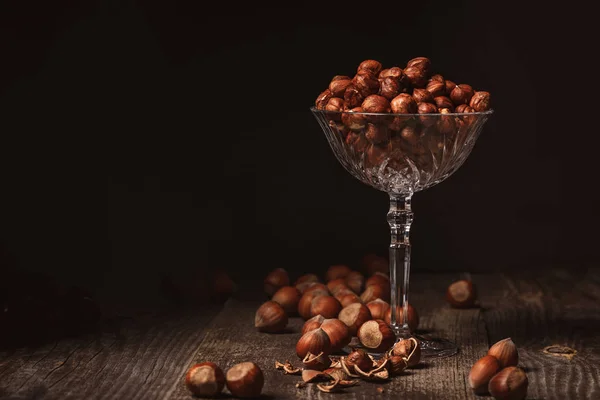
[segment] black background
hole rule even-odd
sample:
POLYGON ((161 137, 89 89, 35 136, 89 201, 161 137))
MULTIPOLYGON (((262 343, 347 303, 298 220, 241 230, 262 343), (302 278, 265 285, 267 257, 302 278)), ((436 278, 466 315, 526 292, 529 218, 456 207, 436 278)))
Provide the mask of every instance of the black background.
POLYGON ((166 274, 185 279, 191 271, 227 269, 239 282, 280 266, 294 272, 321 271, 333 262, 355 264, 367 251, 385 254, 389 236, 386 220, 387 196, 354 180, 336 161, 309 108, 334 74, 352 75, 361 60, 374 57, 386 66, 402 65, 415 56, 429 56, 436 71, 457 82, 492 92, 494 112, 467 163, 444 183, 414 196, 413 265, 415 270, 475 271, 512 268, 543 270, 553 264, 583 268, 597 261, 597 226, 598 78, 591 14, 571 1, 568 8, 522 2, 399 2, 395 5, 372 2, 266 6, 257 3, 208 5, 198 1, 89 1, 47 2, 1 2, 0 7, 0 122, 2 183, 0 235, 4 250, 14 255, 19 269, 45 272, 67 282, 85 285, 103 296, 123 302, 160 302, 159 281, 166 274))

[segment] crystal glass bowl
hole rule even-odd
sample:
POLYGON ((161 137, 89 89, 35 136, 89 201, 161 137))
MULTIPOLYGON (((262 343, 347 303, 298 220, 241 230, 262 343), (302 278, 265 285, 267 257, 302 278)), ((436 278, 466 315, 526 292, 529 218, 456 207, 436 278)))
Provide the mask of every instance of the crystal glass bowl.
POLYGON ((424 356, 448 356, 456 353, 458 349, 456 345, 445 340, 419 337, 410 332, 407 321, 410 262, 410 247, 409 234, 413 216, 411 205, 412 195, 445 180, 462 165, 470 153, 485 123, 493 111, 465 113, 403 114, 325 111, 312 106, 311 110, 321 126, 335 155, 344 168, 356 178, 366 184, 390 195, 390 207, 387 217, 391 232, 390 255, 391 308, 392 312, 391 323, 398 339, 415 336, 420 340, 424 356))

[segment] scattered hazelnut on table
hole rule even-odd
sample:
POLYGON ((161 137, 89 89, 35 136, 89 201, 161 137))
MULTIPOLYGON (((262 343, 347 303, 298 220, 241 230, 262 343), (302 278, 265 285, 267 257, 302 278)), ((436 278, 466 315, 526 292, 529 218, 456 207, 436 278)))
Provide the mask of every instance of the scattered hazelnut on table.
POLYGON ((359 303, 352 303, 341 310, 338 316, 338 319, 345 323, 348 327, 351 336, 356 336, 357 332, 361 325, 372 318, 371 314, 367 306, 363 304, 359 303))
POLYGON ((395 342, 396 337, 389 325, 382 320, 371 320, 362 324, 358 330, 357 335, 361 344, 375 352, 381 352, 389 350, 395 342))
POLYGON ((388 310, 390 306, 387 302, 379 298, 373 300, 366 304, 370 311, 371 315, 373 319, 379 319, 383 320, 385 317, 385 315, 388 310))
POLYGON ((258 397, 261 393, 264 383, 264 377, 260 368, 254 362, 244 362, 235 365, 228 370, 226 374, 226 385, 233 396, 243 398, 249 398, 258 397))
POLYGON ((302 360, 308 353, 317 354, 323 353, 327 355, 331 354, 331 342, 326 332, 321 328, 317 328, 302 335, 296 346, 296 353, 302 360))
POLYGON ((298 314, 307 321, 311 316, 311 310, 312 302, 316 297, 329 295, 329 291, 320 289, 303 294, 298 304, 298 314))
POLYGON ((511 366, 518 366, 519 357, 517 348, 515 344, 510 337, 496 342, 489 350, 487 354, 495 357, 498 361, 501 367, 504 368, 511 366))
POLYGON ((488 389, 489 393, 496 399, 511 400, 521 400, 525 398, 527 394, 528 380, 526 373, 520 368, 513 366, 502 369, 502 370, 489 380, 488 389))
POLYGON ((447 300, 453 307, 458 308, 467 308, 475 306, 476 296, 476 289, 472 282, 468 280, 460 280, 453 283, 448 287, 446 295, 447 300))
POLYGON ((311 303, 310 314, 312 318, 317 315, 321 315, 325 318, 334 318, 338 315, 342 308, 340 303, 335 297, 328 295, 322 295, 314 298, 311 303))
POLYGON ((299 300, 300 302, 301 295, 297 288, 290 286, 284 286, 279 289, 273 296, 271 300, 281 305, 287 314, 290 315, 295 314, 297 311, 299 300))
POLYGON ((266 277, 264 281, 264 289, 267 294, 271 296, 279 289, 284 286, 288 286, 290 283, 289 276, 286 270, 282 268, 277 268, 270 272, 266 277))
POLYGON ((306 321, 305 322, 301 331, 302 334, 308 333, 307 332, 321 327, 321 325, 325 319, 322 315, 318 315, 311 318, 306 321))
POLYGON ((261 305, 255 314, 255 326, 259 331, 271 333, 281 332, 287 325, 288 321, 288 317, 283 307, 274 301, 268 301, 261 305))
POLYGON ((192 394, 199 397, 216 397, 221 393, 225 383, 225 377, 221 369, 215 364, 211 362, 203 362, 194 365, 189 369, 185 377, 185 385, 192 394))
POLYGON ((349 330, 345 323, 336 318, 331 318, 329 319, 324 319, 320 327, 322 329, 323 329, 330 339, 331 347, 332 354, 341 350, 349 344, 352 338, 349 330))
POLYGON ((478 360, 473 366, 470 371, 468 380, 470 388, 477 394, 484 394, 488 392, 488 384, 494 375, 496 375, 501 369, 499 362, 495 357, 487 355, 478 360))

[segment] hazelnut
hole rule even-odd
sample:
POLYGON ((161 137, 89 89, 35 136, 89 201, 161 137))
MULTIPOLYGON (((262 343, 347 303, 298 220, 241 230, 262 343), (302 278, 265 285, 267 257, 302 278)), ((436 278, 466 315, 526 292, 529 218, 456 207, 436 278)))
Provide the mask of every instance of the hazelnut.
POLYGON ((413 367, 417 365, 420 361, 421 355, 421 345, 416 339, 411 337, 411 338, 401 340, 395 344, 390 353, 394 356, 399 356, 406 360, 407 364, 407 367, 413 367))
POLYGON ((473 88, 469 85, 465 84, 458 84, 450 93, 450 97, 452 101, 453 101, 455 105, 465 104, 469 104, 470 101, 473 96, 474 92, 473 88))
POLYGON ((345 278, 351 271, 351 270, 348 266, 340 264, 336 265, 332 265, 327 269, 326 276, 326 281, 328 282, 335 279, 341 278, 345 278))
POLYGON ((255 315, 255 327, 260 331, 273 333, 282 331, 287 325, 288 321, 288 317, 283 307, 274 301, 268 301, 260 306, 255 315))
POLYGON ((356 293, 360 293, 364 284, 365 279, 364 278, 364 277, 360 272, 356 271, 352 271, 346 278, 346 283, 350 289, 356 293))
POLYGON ((497 359, 499 363, 501 368, 505 368, 511 366, 517 366, 518 364, 519 357, 517 348, 511 338, 506 338, 494 344, 489 350, 487 354, 493 356, 497 359))
POLYGON ((394 332, 391 329, 383 320, 370 320, 361 325, 358 331, 358 337, 362 345, 376 352, 382 352, 388 350, 394 343, 396 339, 394 332))
POLYGON ((478 360, 471 368, 468 379, 470 388, 477 394, 485 394, 488 390, 488 384, 494 375, 501 369, 497 359, 492 356, 486 355, 478 360))
POLYGON ((475 306, 476 296, 476 289, 472 282, 467 280, 460 280, 451 284, 448 288, 446 294, 446 299, 453 307, 458 308, 467 308, 475 306))
POLYGON ((260 368, 254 362, 244 362, 235 365, 228 370, 226 374, 226 383, 227 387, 233 396, 241 398, 249 398, 258 397, 261 393, 264 383, 264 377, 260 368))
MULTIPOLYGON (((309 283, 315 282, 319 282, 319 277, 315 274, 305 274, 297 279, 294 284, 295 288, 296 287, 302 294, 306 288, 307 288, 309 283)), ((287 285, 282 285, 285 286, 287 285)))
POLYGON ((396 78, 388 76, 384 78, 380 78, 380 85, 379 94, 389 100, 391 100, 395 97, 400 93, 401 87, 399 80, 396 78))
POLYGON ((368 278, 365 284, 367 287, 370 286, 374 285, 389 286, 390 284, 389 276, 385 273, 380 272, 376 272, 368 278))
POLYGON ((320 290, 319 290, 303 294, 298 304, 298 314, 307 321, 311 316, 311 310, 312 302, 316 297, 320 296, 324 296, 329 294, 328 292, 320 290))
POLYGON ((322 324, 325 319, 322 315, 317 315, 307 320, 304 324, 301 333, 303 334, 307 333, 307 332, 321 327, 322 324))
POLYGON ((444 77, 442 75, 438 74, 433 74, 429 80, 429 82, 434 81, 438 81, 444 83, 445 81, 444 77))
MULTIPOLYGON (((438 122, 438 129, 439 133, 449 138, 453 137, 456 132, 456 125, 454 116, 451 115, 441 116, 438 122)), ((452 110, 445 108, 439 110, 440 114, 450 114, 452 110)))
POLYGON ((384 96, 373 94, 366 97, 361 106, 361 107, 365 113, 389 113, 391 110, 390 103, 384 96))
POLYGON ((389 264, 387 259, 378 255, 374 254, 368 254, 363 257, 362 262, 368 275, 371 276, 376 272, 387 273, 389 270, 389 264))
POLYGON ((367 70, 376 75, 378 75, 382 69, 382 64, 379 62, 375 60, 366 60, 362 62, 361 62, 357 69, 357 72, 360 72, 364 70, 367 70))
MULTIPOLYGON (((409 302, 408 307, 408 321, 409 329, 413 332, 418 328, 419 322, 419 317, 417 311, 409 302)), ((401 323, 403 315, 403 307, 399 306, 397 309, 397 323, 401 323)), ((387 311, 384 319, 386 323, 391 325, 391 316, 392 306, 387 311)))
POLYGON ((370 371, 373 367, 373 361, 365 351, 361 349, 354 349, 348 356, 343 359, 344 366, 345 366, 349 373, 354 374, 356 373, 354 367, 357 366, 363 371, 370 371))
POLYGON ((372 72, 368 70, 361 70, 354 77, 352 82, 354 87, 359 91, 360 95, 364 97, 378 93, 380 85, 377 75, 372 72))
POLYGON ((388 301, 391 295, 390 290, 391 290, 389 285, 382 285, 372 284, 374 285, 367 286, 365 290, 360 297, 363 303, 367 304, 371 301, 375 300, 380 297, 383 300, 388 301))
POLYGON ((338 319, 345 323, 347 327, 348 325, 350 335, 355 337, 358 330, 362 324, 371 319, 371 315, 369 310, 364 304, 358 303, 353 303, 343 308, 338 315, 338 319))
POLYGON ((369 141, 366 139, 364 135, 358 134, 351 132, 346 139, 347 144, 352 146, 353 150, 357 153, 362 153, 367 149, 369 145, 369 141))
POLYGON ((322 315, 325 318, 334 318, 338 315, 342 308, 338 300, 331 296, 326 295, 322 295, 316 297, 312 300, 310 312, 310 316, 322 315))
POLYGON ((302 335, 302 336, 297 343, 296 348, 296 352, 299 358, 303 359, 308 353, 317 354, 324 353, 325 355, 329 355, 331 350, 331 343, 329 337, 323 329, 317 328, 302 335))
POLYGON ((326 355, 322 353, 315 355, 309 352, 303 360, 303 362, 305 369, 316 371, 322 371, 330 367, 331 363, 331 359, 326 355))
POLYGON ((408 61, 407 66, 408 67, 417 67, 421 69, 425 72, 428 73, 431 68, 431 62, 428 58, 424 57, 417 57, 408 61))
POLYGON ((280 288, 284 286, 288 286, 290 283, 289 276, 286 270, 282 268, 277 268, 270 272, 266 277, 264 281, 264 289, 267 294, 271 296, 280 288))
POLYGON ((399 375, 408 367, 408 363, 407 362, 403 357, 399 356, 391 355, 393 356, 388 356, 387 361, 388 359, 388 368, 390 372, 391 375, 399 375))
POLYGON ((490 109, 490 93, 483 91, 477 91, 473 96, 470 101, 469 105, 477 112, 482 112, 486 111, 490 109))
POLYGON ((426 71, 418 67, 414 66, 411 66, 404 69, 403 72, 411 86, 415 88, 422 88, 426 86, 427 80, 426 71))
POLYGON ((365 162, 365 166, 369 168, 379 167, 385 160, 388 155, 387 148, 373 144, 367 147, 367 149, 365 153, 366 157, 365 162))
POLYGON ((331 97, 325 107, 325 109, 328 113, 327 114, 328 117, 335 121, 341 121, 341 112, 345 110, 345 103, 343 99, 336 97, 331 97))
POLYGON ((337 352, 347 346, 350 342, 352 337, 347 326, 343 322, 336 318, 330 318, 323 321, 320 328, 327 334, 330 340, 331 348, 331 352, 337 352))
POLYGON ((332 295, 336 296, 337 293, 341 290, 346 289, 350 290, 346 283, 346 279, 342 277, 341 277, 329 281, 326 286, 332 295))
POLYGON ((439 110, 440 109, 445 108, 450 110, 451 113, 454 109, 454 106, 452 102, 449 97, 443 96, 436 96, 438 97, 434 97, 434 101, 439 110))
POLYGON ((390 104, 392 112, 396 114, 411 114, 416 113, 417 109, 417 105, 413 97, 405 93, 401 93, 392 100, 390 104))
POLYGON ((341 76, 337 76, 330 82, 329 89, 333 96, 334 97, 343 97, 345 92, 347 88, 352 82, 349 77, 341 76))
POLYGON ((362 301, 358 295, 354 293, 347 293, 339 297, 338 299, 343 307, 344 308, 349 305, 355 303, 362 303, 362 301))
MULTIPOLYGON (((439 113, 436 105, 430 103, 426 103, 422 102, 417 105, 419 115, 420 114, 430 114, 439 113)), ((436 124, 437 117, 433 116, 428 116, 420 116, 419 118, 422 123, 425 127, 429 127, 436 124)))
POLYGON ((187 388, 194 396, 203 397, 216 397, 221 393, 225 383, 225 378, 221 369, 215 364, 211 362, 204 362, 193 365, 188 371, 185 378, 185 383, 187 388))
POLYGON ((446 94, 446 89, 445 82, 435 81, 431 81, 427 84, 426 89, 429 93, 430 92, 433 98, 440 96, 445 96, 446 94))
POLYGON ((333 95, 329 89, 327 89, 319 94, 319 95, 315 101, 315 105, 317 109, 324 109, 326 104, 333 95))
POLYGON ((365 137, 372 143, 377 145, 381 145, 387 143, 390 138, 390 134, 389 130, 386 126, 382 125, 377 125, 372 123, 368 123, 365 133, 365 137))
POLYGON ((343 97, 347 107, 351 109, 358 107, 363 101, 365 96, 363 96, 357 87, 353 83, 346 88, 343 97))
POLYGON ((460 104, 455 108, 455 112, 458 113, 471 113, 475 112, 473 108, 466 104, 460 104))
POLYGON ((503 369, 490 379, 488 386, 488 391, 495 399, 512 400, 521 400, 525 398, 527 394, 528 380, 526 373, 520 368, 512 366, 503 369))
POLYGON ((447 80, 445 81, 446 89, 446 93, 451 93, 454 88, 456 87, 456 83, 452 82, 454 81, 447 80))
POLYGON ((413 90, 413 94, 412 96, 416 103, 433 103, 434 99, 431 93, 426 89, 420 89, 418 88, 413 90))
POLYGON ((385 314, 390 307, 389 303, 386 302, 379 298, 376 299, 366 304, 370 312, 373 319, 379 319, 383 320, 385 318, 385 314))
POLYGON ((341 113, 340 115, 336 115, 335 122, 334 120, 330 120, 328 125, 333 131, 337 132, 339 136, 344 140, 349 132, 349 128, 344 125, 343 124, 338 122, 341 118, 341 113))
POLYGON ((299 291, 295 287, 291 286, 284 286, 277 291, 273 296, 271 300, 281 305, 285 311, 288 315, 296 313, 298 305, 301 295, 299 291))
POLYGON ((304 291, 303 295, 304 294, 315 292, 324 292, 325 294, 329 294, 329 290, 327 286, 319 282, 310 282, 304 291))
POLYGON ((342 123, 350 129, 356 131, 362 130, 366 125, 367 122, 365 116, 362 114, 364 110, 360 107, 355 107, 347 112, 342 114, 342 123))
POLYGON ((397 79, 400 80, 403 74, 402 69, 398 67, 393 67, 391 68, 382 70, 379 74, 379 76, 378 76, 380 79, 388 77, 392 77, 397 79))

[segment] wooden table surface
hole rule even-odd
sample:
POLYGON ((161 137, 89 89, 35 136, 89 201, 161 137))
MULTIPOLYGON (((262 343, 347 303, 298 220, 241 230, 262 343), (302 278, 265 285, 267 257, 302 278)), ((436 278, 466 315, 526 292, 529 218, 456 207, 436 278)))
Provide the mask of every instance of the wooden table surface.
POLYGON ((303 321, 297 318, 291 319, 289 333, 269 335, 253 330, 254 313, 261 301, 257 291, 228 301, 222 308, 199 315, 192 313, 162 315, 131 321, 118 333, 105 333, 63 340, 36 348, 26 348, 0 353, 0 399, 192 399, 182 383, 185 372, 193 362, 211 360, 225 369, 242 361, 255 361, 265 373, 264 399, 276 399, 341 397, 345 398, 468 399, 476 398, 468 388, 467 378, 470 367, 494 342, 510 336, 520 349, 520 364, 527 372, 529 380, 528 399, 600 399, 600 268, 575 269, 563 268, 533 273, 526 271, 511 273, 475 274, 471 276, 478 289, 481 307, 466 310, 451 309, 445 302, 443 295, 448 284, 461 276, 457 274, 414 274, 411 280, 412 303, 421 315, 420 330, 433 332, 459 343, 461 351, 456 356, 435 360, 426 360, 419 369, 414 369, 383 384, 363 382, 341 394, 320 393, 313 384, 301 389, 294 387, 301 377, 285 375, 274 369, 274 361, 289 360, 300 366, 294 350, 303 321), (555 344, 569 347, 578 351, 572 359, 545 353, 544 347, 555 344), (378 394, 377 387, 385 388, 378 394))

